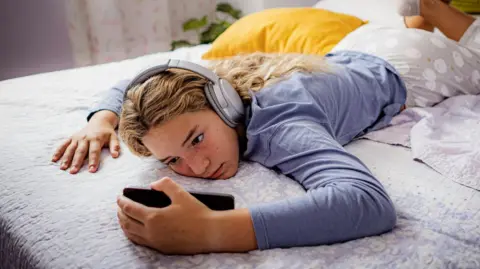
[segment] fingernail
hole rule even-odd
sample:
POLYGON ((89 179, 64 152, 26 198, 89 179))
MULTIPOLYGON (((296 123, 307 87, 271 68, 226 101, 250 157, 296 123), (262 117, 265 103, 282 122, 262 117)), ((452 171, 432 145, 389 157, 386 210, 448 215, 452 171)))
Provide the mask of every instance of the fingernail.
POLYGON ((93 166, 95 165, 90 165, 89 168, 89 172, 93 172, 95 167, 93 166))

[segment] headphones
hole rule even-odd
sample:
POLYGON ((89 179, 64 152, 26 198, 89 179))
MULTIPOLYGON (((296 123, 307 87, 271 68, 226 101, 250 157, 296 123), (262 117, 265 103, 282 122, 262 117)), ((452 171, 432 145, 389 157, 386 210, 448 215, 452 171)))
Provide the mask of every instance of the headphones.
POLYGON ((173 59, 169 59, 165 63, 146 69, 135 77, 132 80, 127 87, 126 92, 132 88, 147 81, 148 79, 165 71, 168 69, 173 68, 188 70, 200 75, 209 80, 209 81, 205 86, 204 91, 208 101, 215 111, 227 125, 233 128, 237 126, 243 118, 245 111, 243 103, 239 95, 229 82, 219 77, 212 71, 200 65, 191 62, 173 59))

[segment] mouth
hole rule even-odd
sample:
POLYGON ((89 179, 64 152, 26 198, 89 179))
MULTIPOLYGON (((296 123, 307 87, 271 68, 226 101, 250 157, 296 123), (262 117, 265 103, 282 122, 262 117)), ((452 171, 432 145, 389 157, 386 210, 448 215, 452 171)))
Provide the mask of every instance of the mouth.
POLYGON ((216 171, 207 178, 217 178, 223 174, 223 164, 224 166, 223 162, 216 171))

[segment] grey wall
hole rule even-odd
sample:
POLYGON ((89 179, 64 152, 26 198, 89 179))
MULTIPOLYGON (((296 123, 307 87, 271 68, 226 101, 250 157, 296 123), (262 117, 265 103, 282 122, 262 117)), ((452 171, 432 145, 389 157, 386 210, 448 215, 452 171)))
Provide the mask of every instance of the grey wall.
POLYGON ((244 14, 248 14, 259 11, 264 9, 280 7, 310 7, 316 4, 320 0, 265 0, 261 1, 255 0, 217 0, 217 2, 227 2, 231 4, 236 8, 238 8, 242 10, 244 14))
MULTIPOLYGON (((65 15, 64 0, 0 0, 0 80, 69 68, 73 68, 74 64, 65 15)), ((262 1, 254 0, 226 0, 247 14, 267 8, 286 6, 312 6, 318 0, 266 0, 262 1)))
POLYGON ((64 5, 64 0, 0 0, 0 80, 43 72, 53 71, 73 67, 73 61, 65 16, 64 5))

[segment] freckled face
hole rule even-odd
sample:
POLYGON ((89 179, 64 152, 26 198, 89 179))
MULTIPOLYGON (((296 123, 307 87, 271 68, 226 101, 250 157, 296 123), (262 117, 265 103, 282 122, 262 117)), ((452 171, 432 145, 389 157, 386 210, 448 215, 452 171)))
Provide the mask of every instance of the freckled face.
POLYGON ((200 111, 182 114, 160 125, 150 129, 142 139, 143 144, 150 150, 155 157, 167 165, 174 171, 179 174, 192 177, 216 179, 227 179, 235 175, 238 169, 239 159, 239 153, 238 136, 235 130, 224 123, 223 120, 213 111, 208 109, 200 111))

